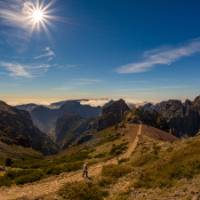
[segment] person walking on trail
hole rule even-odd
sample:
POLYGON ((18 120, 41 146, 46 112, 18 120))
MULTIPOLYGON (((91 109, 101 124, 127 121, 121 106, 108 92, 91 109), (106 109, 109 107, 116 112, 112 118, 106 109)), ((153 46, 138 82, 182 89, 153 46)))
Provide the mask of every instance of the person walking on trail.
POLYGON ((84 163, 83 168, 83 175, 82 173, 83 178, 85 178, 89 179, 88 172, 88 167, 87 163, 84 163))

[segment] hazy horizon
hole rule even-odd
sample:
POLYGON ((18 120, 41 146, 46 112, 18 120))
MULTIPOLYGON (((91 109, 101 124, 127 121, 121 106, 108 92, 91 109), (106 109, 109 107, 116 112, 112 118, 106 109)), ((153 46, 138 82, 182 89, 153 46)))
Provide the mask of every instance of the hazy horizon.
POLYGON ((136 98, 124 97, 107 97, 91 98, 93 97, 78 98, 58 97, 49 97, 45 99, 44 97, 39 97, 35 98, 31 97, 21 97, 13 99, 12 97, 2 97, 0 100, 5 102, 10 105, 14 106, 26 104, 32 104, 30 103, 41 105, 45 105, 47 106, 53 103, 69 100, 82 100, 81 103, 84 104, 95 106, 101 106, 105 104, 107 102, 111 100, 116 100, 123 99, 128 103, 136 104, 139 105, 147 102, 150 103, 158 103, 162 101, 166 101, 170 99, 174 99, 179 100, 183 102, 188 99, 190 100, 194 100, 196 97, 200 95, 200 94, 197 94, 196 96, 189 98, 191 97, 179 98, 176 97, 166 98, 155 100, 151 99, 151 96, 149 99, 141 100, 136 98))

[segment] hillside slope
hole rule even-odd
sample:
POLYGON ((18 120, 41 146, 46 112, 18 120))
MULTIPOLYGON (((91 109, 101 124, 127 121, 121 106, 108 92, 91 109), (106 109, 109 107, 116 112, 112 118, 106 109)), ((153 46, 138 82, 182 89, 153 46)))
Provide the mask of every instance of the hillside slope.
POLYGON ((3 102, 0 102, 0 141, 7 144, 12 144, 19 145, 25 147, 30 147, 36 150, 40 151, 45 154, 50 154, 55 153, 57 152, 57 148, 55 144, 50 140, 50 138, 43 133, 33 125, 31 118, 28 112, 19 110, 15 108, 10 106, 3 102))
POLYGON ((16 159, 20 159, 28 157, 29 158, 40 158, 43 156, 37 151, 35 151, 31 148, 27 148, 17 145, 10 145, 0 142, 0 165, 4 165, 5 160, 8 158, 12 159, 12 160, 16 159))
MULTIPOLYGON (((177 139, 169 134, 149 126, 141 125, 127 125, 126 128, 120 130, 121 134, 124 135, 121 139, 124 141, 125 137, 128 142, 127 148, 123 153, 116 157, 103 161, 99 161, 95 164, 89 167, 89 175, 93 177, 99 177, 94 179, 94 183, 100 181, 105 176, 104 172, 107 168, 111 171, 109 176, 113 176, 112 167, 114 171, 115 166, 120 168, 128 170, 126 173, 124 172, 120 175, 119 179, 112 177, 114 182, 110 183, 111 185, 105 189, 109 191, 109 196, 105 199, 115 199, 116 196, 124 196, 123 190, 127 190, 126 195, 129 194, 129 190, 140 175, 139 165, 143 168, 146 162, 143 158, 150 149, 157 152, 157 147, 154 145, 161 145, 162 152, 171 146, 171 141, 177 139), (122 187, 118 188, 120 184, 121 181, 126 187, 122 187), (118 164, 118 160, 122 160, 122 163, 118 164), (124 175, 127 173, 130 173, 128 177, 124 175), (164 138, 160 137, 164 134, 165 136, 164 138), (151 134, 156 131, 155 135, 151 134), (137 161, 138 157, 140 159, 137 161), (136 148, 136 152, 134 152, 136 148)), ((3 200, 25 197, 29 200, 36 199, 39 197, 46 200, 52 199, 62 199, 57 193, 63 186, 65 184, 76 181, 82 182, 81 171, 75 171, 77 172, 65 173, 58 176, 53 176, 35 183, 22 186, 12 186, 11 188, 7 188, 0 191, 2 195, 3 200)), ((102 143, 102 142, 97 145, 96 150, 99 153, 107 148, 106 145, 110 143, 113 144, 111 141, 106 143, 102 143)), ((141 191, 140 187, 137 191, 141 191)), ((100 133, 104 135, 104 132, 100 133)), ((127 195, 125 199, 128 199, 127 195)), ((79 187, 79 184, 76 185, 79 187)))
MULTIPOLYGON (((82 172, 80 171, 75 171, 77 172, 65 173, 58 176, 53 176, 35 183, 22 186, 13 186, 10 188, 6 188, 0 189, 0 192, 2 200, 8 200, 12 199, 25 197, 28 199, 33 199, 46 195, 55 195, 55 192, 59 191, 60 188, 66 183, 76 181, 81 181, 82 179, 82 172)), ((129 154, 131 154, 134 150, 133 146, 136 148, 138 140, 137 139, 141 133, 141 129, 140 126, 135 125, 131 126, 124 131, 124 134, 128 133, 126 134, 127 138, 131 139, 128 147, 129 154), (130 147, 132 151, 129 151, 130 147)), ((90 169, 90 176, 97 176, 101 173, 102 167, 108 165, 113 164, 117 164, 117 160, 116 157, 115 157, 106 161, 100 162, 91 166, 90 169)), ((123 159, 126 154, 121 154, 121 158, 123 159)), ((50 198, 52 197, 47 197, 50 198)))

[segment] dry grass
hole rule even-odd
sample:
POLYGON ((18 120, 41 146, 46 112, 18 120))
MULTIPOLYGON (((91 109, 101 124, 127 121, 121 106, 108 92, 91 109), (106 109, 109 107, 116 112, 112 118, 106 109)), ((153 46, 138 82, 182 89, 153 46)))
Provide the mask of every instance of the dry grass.
POLYGON ((186 141, 179 141, 171 145, 167 148, 162 148, 162 145, 154 143, 152 143, 151 147, 146 148, 146 151, 141 151, 137 153, 133 161, 134 166, 142 168, 142 171, 138 179, 135 184, 135 187, 153 188, 160 187, 172 187, 179 180, 184 178, 188 179, 192 179, 195 175, 200 174, 200 138, 195 137, 190 142, 186 141))

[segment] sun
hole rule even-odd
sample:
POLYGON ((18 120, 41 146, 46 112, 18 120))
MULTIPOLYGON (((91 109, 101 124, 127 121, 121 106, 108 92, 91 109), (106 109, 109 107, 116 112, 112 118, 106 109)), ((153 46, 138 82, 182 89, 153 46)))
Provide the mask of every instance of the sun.
POLYGON ((32 14, 33 21, 36 23, 42 23, 40 22, 44 21, 44 12, 42 10, 38 9, 36 10, 34 10, 32 14))
POLYGON ((24 21, 29 28, 30 26, 30 30, 31 32, 35 31, 46 30, 44 31, 48 32, 47 26, 51 24, 52 20, 54 20, 56 17, 52 15, 53 9, 51 8, 53 3, 53 1, 48 1, 50 2, 45 4, 44 1, 38 0, 31 1, 26 1, 23 6, 23 10, 22 10, 24 18, 24 21))

